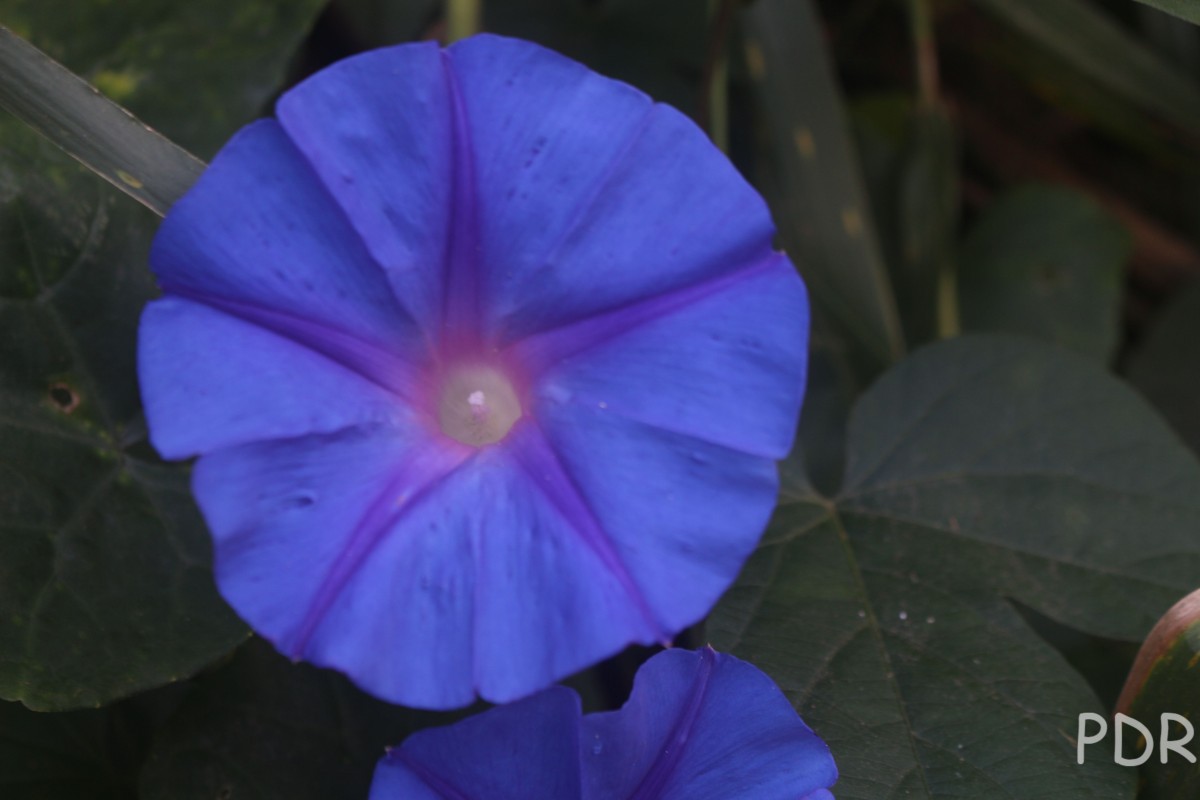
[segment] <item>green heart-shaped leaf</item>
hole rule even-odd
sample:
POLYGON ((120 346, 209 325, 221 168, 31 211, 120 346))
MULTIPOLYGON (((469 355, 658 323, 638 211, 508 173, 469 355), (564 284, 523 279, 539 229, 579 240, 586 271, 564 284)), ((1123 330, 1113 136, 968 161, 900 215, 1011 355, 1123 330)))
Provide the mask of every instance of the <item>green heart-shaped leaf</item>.
MULTIPOLYGON (((156 292, 146 255, 157 220, 4 114, 0 121, 0 696, 42 710, 93 706, 188 675, 232 648, 247 631, 217 595, 210 572, 209 540, 188 492, 188 469, 161 463, 146 443, 136 381, 136 327, 141 308, 156 292)), ((205 153, 261 109, 319 3, 278 0, 245 3, 142 1, 115 14, 101 3, 74 3, 70 15, 48 3, 0 0, 0 20, 135 109, 146 121, 205 153)))
POLYGON ((826 500, 795 475, 785 478, 782 504, 758 551, 709 621, 712 645, 751 661, 773 676, 808 721, 830 743, 841 769, 838 798, 1130 798, 1134 784, 1132 771, 1096 759, 1078 766, 1073 742, 1079 712, 1103 710, 1084 680, 1024 623, 1009 597, 1079 630, 1116 639, 1139 640, 1173 599, 1200 581, 1200 467, 1149 408, 1125 386, 1082 358, 1031 341, 978 335, 928 346, 887 373, 860 399, 850 420, 848 473, 840 497, 826 500))

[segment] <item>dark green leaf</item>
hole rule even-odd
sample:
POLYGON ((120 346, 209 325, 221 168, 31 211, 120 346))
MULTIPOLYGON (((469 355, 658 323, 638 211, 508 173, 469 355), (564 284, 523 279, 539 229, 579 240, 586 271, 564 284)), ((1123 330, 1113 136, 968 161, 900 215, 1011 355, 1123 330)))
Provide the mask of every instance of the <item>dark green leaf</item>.
POLYGON ((758 0, 742 16, 746 34, 746 53, 751 75, 758 84, 773 147, 779 193, 772 197, 775 215, 785 247, 797 263, 811 291, 814 305, 819 306, 876 371, 893 362, 905 348, 895 304, 861 180, 860 171, 818 18, 809 0, 758 0))
POLYGON ((1078 712, 1103 710, 1088 686, 1020 617, 1007 597, 1080 631, 1119 640, 1139 640, 1177 596, 1200 581, 1200 466, 1137 396, 1093 364, 1056 348, 1004 337, 967 337, 929 346, 890 371, 861 398, 851 418, 846 486, 836 500, 823 499, 796 477, 786 483, 782 504, 757 554, 709 621, 712 643, 760 666, 776 679, 809 723, 830 742, 842 773, 838 799, 893 797, 934 798, 1130 798, 1134 775, 1102 759, 1078 767, 1072 742, 1078 712))
POLYGON ((139 797, 143 800, 211 800, 216 797, 243 800, 335 800, 360 800, 366 797, 374 767, 387 746, 396 745, 414 730, 433 724, 447 724, 463 715, 414 711, 382 703, 355 689, 345 678, 333 672, 290 662, 257 638, 241 648, 230 665, 197 681, 197 686, 156 740, 141 776, 139 797))
POLYGON ((85 82, 10 31, 0 25, 0 106, 8 110, 84 165, 161 216, 193 184, 205 167, 202 162, 150 129, 85 82))
POLYGON ((1059 56, 1075 68, 1109 90, 1192 133, 1200 132, 1200 87, 1111 19, 1100 9, 1084 0, 974 0, 996 17, 1059 56))
MULTIPOLYGON (((137 316, 156 291, 146 261, 154 217, 83 170, 6 114, 0 121, 0 697, 19 700, 36 709, 92 707, 190 674, 235 646, 246 630, 215 592, 210 569, 209 540, 188 492, 188 468, 161 464, 145 441, 135 369, 137 316)), ((96 4, 80 4, 67 14, 47 3, 0 0, 0 20, 132 107, 153 125, 185 134, 189 144, 205 151, 260 108, 281 72, 315 2, 190 3, 147 2, 116 15, 96 4)))
POLYGON ((959 258, 959 288, 963 329, 970 331, 1012 332, 1042 338, 1102 360, 1110 358, 1117 339, 1121 284, 1130 248, 1130 237, 1120 224, 1084 195, 1066 188, 1030 186, 1008 192, 989 206, 966 239, 959 258))
POLYGON ((1200 453, 1200 281, 1176 296, 1154 322, 1126 366, 1126 376, 1166 418, 1194 452, 1200 453))
MULTIPOLYGON (((1200 721, 1200 683, 1197 679, 1197 665, 1200 661, 1200 590, 1187 596, 1168 611, 1151 632, 1139 653, 1118 703, 1117 711, 1129 715, 1151 731, 1154 742, 1138 741, 1134 747, 1125 749, 1124 757, 1136 759, 1146 747, 1153 753, 1142 767, 1142 784, 1138 800, 1175 800, 1200 796, 1200 765, 1173 751, 1167 751, 1165 763, 1161 756, 1162 715, 1168 713, 1185 717, 1193 727, 1200 721)), ((1178 720, 1171 720, 1167 729, 1170 739, 1179 741, 1188 735, 1178 720)), ((1194 756, 1196 751, 1195 738, 1186 737, 1192 740, 1184 743, 1185 749, 1194 756)))
POLYGON ((1115 704, 1138 650, 1138 643, 1127 640, 1117 640, 1088 634, 1057 622, 1018 602, 1016 606, 1023 618, 1038 635, 1062 655, 1072 667, 1088 682, 1104 708, 1111 709, 1115 704))
POLYGON ((145 262, 152 215, 114 192, 13 122, 0 127, 4 147, 0 154, 8 196, 0 210, 4 294, 0 299, 0 615, 0 695, 43 710, 94 706, 188 674, 235 645, 245 631, 216 594, 209 570, 209 546, 202 521, 189 498, 186 469, 161 465, 148 449, 138 401, 134 364, 137 314, 155 289, 145 262))

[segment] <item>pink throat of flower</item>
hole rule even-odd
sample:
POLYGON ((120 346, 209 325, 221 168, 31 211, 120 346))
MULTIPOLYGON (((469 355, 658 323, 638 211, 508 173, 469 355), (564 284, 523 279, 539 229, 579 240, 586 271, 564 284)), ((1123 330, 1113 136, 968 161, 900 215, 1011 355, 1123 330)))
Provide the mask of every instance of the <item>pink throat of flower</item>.
POLYGON ((503 372, 487 364, 467 362, 450 368, 442 376, 436 399, 436 413, 441 432, 457 441, 473 447, 482 447, 502 440, 522 414, 522 408, 513 384, 503 372))

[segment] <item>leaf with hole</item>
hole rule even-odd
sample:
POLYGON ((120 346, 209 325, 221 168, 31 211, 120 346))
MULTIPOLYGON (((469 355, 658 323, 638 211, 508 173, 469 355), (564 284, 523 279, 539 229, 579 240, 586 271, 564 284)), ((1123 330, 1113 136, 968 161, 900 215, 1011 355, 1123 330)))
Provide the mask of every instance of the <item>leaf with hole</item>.
MULTIPOLYGON (((0 696, 41 710, 90 707, 186 676, 234 647, 247 631, 217 595, 210 571, 209 539, 188 492, 188 469, 161 463, 146 443, 136 381, 135 344, 138 314, 156 290, 145 259, 156 220, 5 114, 0 119, 0 696)), ((271 90, 318 3, 252 2, 227 15, 221 3, 146 2, 118 18, 94 3, 65 15, 46 4, 0 0, 0 19, 19 32, 31 33, 36 44, 134 107, 150 124, 182 134, 190 146, 208 149, 257 111, 271 90), (198 33, 219 26, 219 50, 198 33)))

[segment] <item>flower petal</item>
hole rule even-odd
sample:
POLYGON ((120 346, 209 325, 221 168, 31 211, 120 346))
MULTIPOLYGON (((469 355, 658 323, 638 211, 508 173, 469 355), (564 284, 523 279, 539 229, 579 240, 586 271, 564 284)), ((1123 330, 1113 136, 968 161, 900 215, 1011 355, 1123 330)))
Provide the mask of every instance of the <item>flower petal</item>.
POLYGON ((603 77, 551 51, 526 43, 493 36, 476 36, 448 49, 463 108, 463 135, 474 153, 476 219, 479 227, 479 269, 483 270, 489 329, 500 344, 639 299, 666 292, 755 263, 768 254, 774 229, 764 202, 692 122, 668 106, 656 105, 632 87, 603 77))
POLYGON ((288 654, 338 669, 378 697, 412 706, 446 709, 466 705, 478 694, 494 702, 520 698, 620 650, 631 641, 649 642, 662 637, 604 557, 587 544, 548 497, 538 490, 506 446, 478 451, 390 427, 362 428, 327 435, 235 448, 202 458, 197 467, 193 486, 216 541, 216 571, 222 594, 254 628, 288 654))
POLYGON ((397 298, 429 334, 441 321, 446 253, 452 216, 452 190, 454 178, 452 110, 446 72, 438 46, 433 42, 380 49, 340 61, 289 90, 280 100, 276 109, 281 124, 324 182, 387 275, 397 298))
POLYGON ((773 509, 779 483, 774 462, 658 428, 614 414, 592 402, 579 402, 567 391, 549 385, 538 393, 534 414, 558 456, 582 503, 590 510, 604 536, 664 630, 676 632, 701 619, 730 584, 757 543, 773 509))
POLYGON ((803 285, 787 258, 776 253, 766 261, 747 270, 676 295, 668 302, 649 301, 528 339, 515 348, 519 358, 538 374, 542 392, 571 395, 572 402, 589 404, 618 415, 748 453, 776 459, 786 456, 793 442, 804 385, 808 331, 808 308, 803 285))
POLYGON ((749 664, 708 649, 698 652, 671 650, 651 658, 639 669, 630 700, 618 711, 581 716, 578 695, 557 686, 510 705, 497 707, 452 725, 417 732, 379 761, 373 780, 370 800, 464 800, 468 798, 539 800, 739 800, 833 800, 827 788, 837 780, 837 771, 827 746, 802 722, 780 690, 767 676, 749 664))
POLYGON ((479 508, 482 522, 477 558, 478 571, 476 631, 479 692, 486 699, 503 703, 527 694, 616 653, 632 642, 648 644, 668 637, 627 570, 607 541, 598 540, 578 507, 564 501, 557 479, 560 470, 536 425, 523 424, 514 429, 506 443, 480 460, 493 470, 489 500, 479 508))
POLYGON ((823 790, 835 782, 838 774, 828 748, 801 720, 779 688, 766 675, 749 664, 707 648, 698 652, 671 650, 656 655, 639 669, 630 699, 620 711, 584 716, 582 739, 584 800, 724 800, 733 794, 741 800, 786 800, 827 797, 823 790))
MULTIPOLYGON (((416 365, 426 357, 426 345, 411 319, 394 300, 383 273, 297 149, 274 120, 262 120, 241 130, 220 152, 196 184, 167 214, 152 245, 151 264, 165 292, 202 302, 320 349, 328 337, 359 339, 365 347, 386 351, 416 365)), ((372 376, 386 384, 385 376, 372 376)))
MULTIPOLYGON (((559 510, 536 490, 503 446, 483 449, 409 505, 326 612, 324 621, 314 630, 307 658, 342 670, 378 697, 411 706, 450 708, 468 704, 476 694, 495 703, 523 697, 620 650, 632 640, 649 641, 655 638, 644 617, 599 555, 582 544, 559 510)), ((512 432, 520 442, 524 425, 512 432)))
POLYGON ((351 370, 288 339, 204 305, 170 296, 147 305, 140 324, 139 373, 142 396, 153 444, 165 458, 177 459, 257 440, 285 438, 333 431, 361 423, 403 420, 410 414, 399 398, 351 370))
MULTIPOLYGON (((394 426, 376 426, 227 449, 201 458, 195 469, 192 487, 215 540, 215 573, 222 594, 247 622, 283 652, 294 657, 309 654, 319 663, 328 663, 334 646, 318 641, 335 606, 387 543, 397 518, 463 461, 466 453, 429 439, 422 431, 394 426)), ((429 537, 423 529, 411 536, 414 564, 386 560, 387 573, 369 587, 384 593, 393 605, 370 609, 379 616, 352 620, 346 629, 333 632, 345 646, 364 647, 349 664, 334 664, 366 686, 363 673, 384 672, 394 683, 410 679, 424 689, 433 674, 441 673, 457 691, 457 706, 470 702, 472 669, 470 654, 470 595, 456 596, 455 580, 470 582, 472 564, 459 547, 466 534, 449 530, 429 537), (438 646, 416 639, 405 641, 406 625, 431 613, 447 625, 438 631, 438 646), (371 645, 363 640, 376 629, 399 629, 371 645)))
POLYGON ((579 748, 580 706, 578 696, 569 689, 555 687, 513 704, 495 708, 451 726, 424 730, 409 737, 401 747, 393 749, 377 765, 369 800, 446 800, 450 798, 476 798, 490 800, 576 800, 580 797, 579 748))

